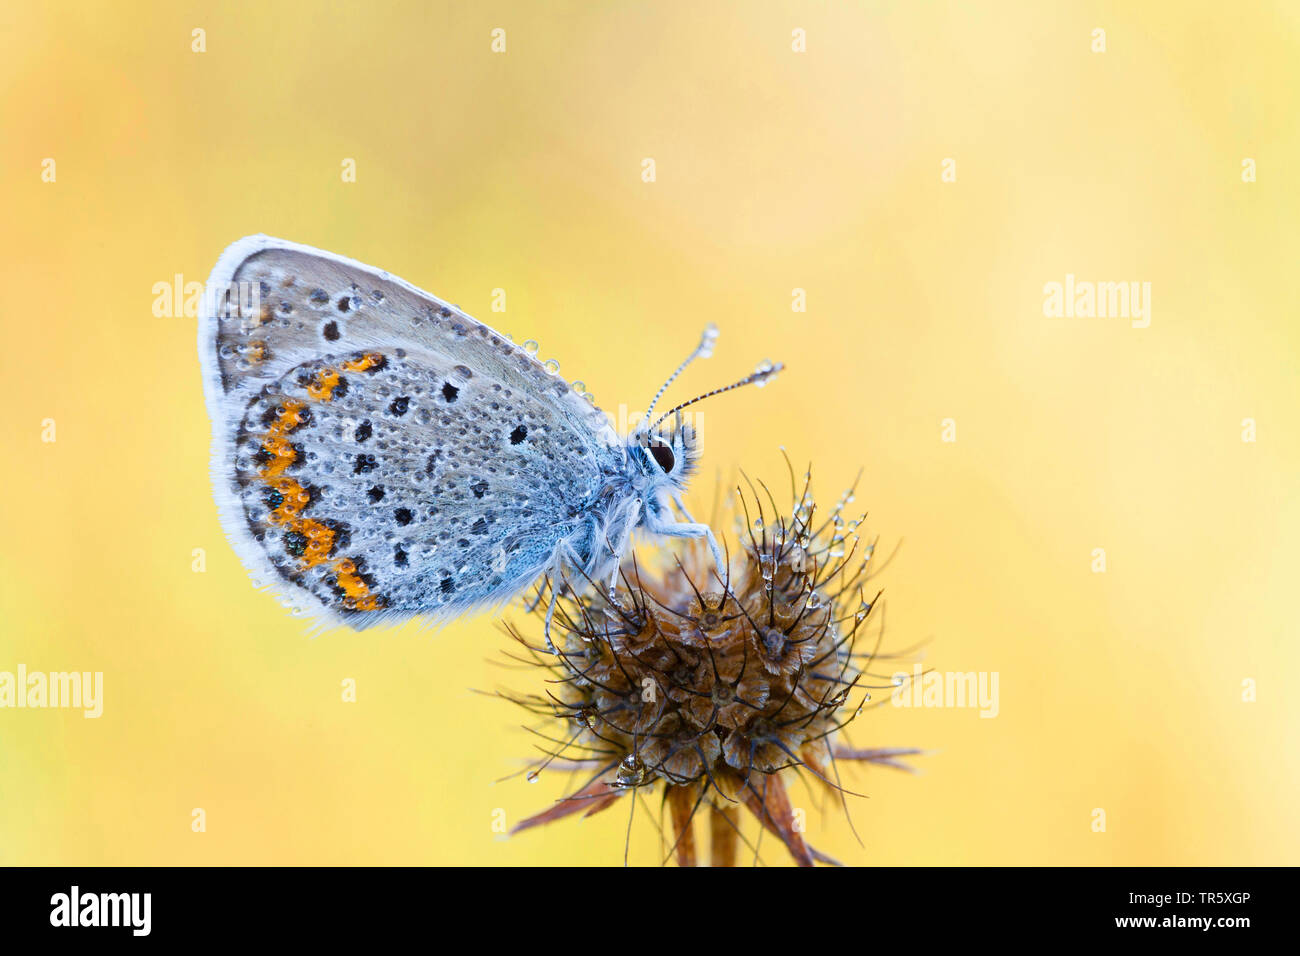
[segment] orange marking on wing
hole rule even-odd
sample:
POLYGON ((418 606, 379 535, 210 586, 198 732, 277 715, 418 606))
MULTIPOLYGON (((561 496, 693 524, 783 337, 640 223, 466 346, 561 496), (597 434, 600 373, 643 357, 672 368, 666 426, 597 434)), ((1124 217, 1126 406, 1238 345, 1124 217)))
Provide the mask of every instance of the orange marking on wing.
POLYGON ((304 536, 307 540, 302 557, 304 567, 312 567, 327 560, 334 544, 335 531, 317 520, 302 518, 302 512, 310 502, 310 493, 295 479, 283 476, 283 472, 296 461, 296 453, 289 438, 290 433, 305 421, 305 403, 294 400, 285 400, 277 417, 264 437, 263 446, 273 457, 260 471, 265 483, 282 496, 282 501, 271 513, 270 520, 304 536))
POLYGON ((384 360, 383 356, 379 353, 368 353, 358 358, 347 361, 343 363, 343 369, 349 371, 367 371, 382 364, 384 360))
POLYGON ((296 459, 296 453, 288 437, 289 433, 305 421, 305 403, 292 400, 287 400, 282 407, 279 415, 264 437, 263 447, 274 458, 261 469, 262 476, 268 480, 278 478, 296 459))
POLYGON ((368 586, 358 573, 355 562, 351 559, 346 558, 335 564, 338 586, 345 591, 344 605, 353 610, 376 610, 382 608, 382 597, 371 592, 368 586))
MULTIPOLYGON (((304 536, 307 540, 301 559, 306 569, 327 561, 335 544, 335 531, 323 522, 302 516, 312 497, 299 481, 283 474, 298 458, 288 435, 306 421, 307 402, 286 398, 275 420, 264 435, 262 445, 271 458, 259 471, 267 485, 283 497, 271 513, 270 520, 304 536)), ((360 574, 354 560, 346 558, 335 564, 338 585, 344 592, 343 605, 350 610, 377 610, 383 608, 383 597, 372 592, 360 574)), ((341 379, 340 370, 324 367, 307 387, 308 395, 319 401, 330 401, 341 379)), ((359 372, 382 366, 384 359, 380 353, 370 353, 342 363, 343 370, 359 372)))
POLYGON ((329 402, 332 398, 333 392, 339 383, 341 376, 337 369, 326 369, 319 371, 312 383, 307 386, 307 390, 310 396, 319 401, 329 402))
POLYGON ((313 567, 327 560, 334 545, 335 533, 330 527, 313 519, 299 519, 293 524, 293 529, 307 537, 308 543, 302 556, 305 567, 313 567))
MULTIPOLYGON (((341 378, 339 369, 326 368, 319 371, 311 384, 307 386, 308 393, 314 399, 325 402, 331 401, 341 378)), ((341 367, 343 371, 360 372, 368 371, 383 364, 383 356, 378 353, 368 353, 358 358, 345 361, 341 367)))
POLYGON ((271 521, 278 524, 293 523, 310 502, 310 495, 297 480, 290 478, 269 479, 268 484, 282 496, 282 501, 271 513, 271 521))

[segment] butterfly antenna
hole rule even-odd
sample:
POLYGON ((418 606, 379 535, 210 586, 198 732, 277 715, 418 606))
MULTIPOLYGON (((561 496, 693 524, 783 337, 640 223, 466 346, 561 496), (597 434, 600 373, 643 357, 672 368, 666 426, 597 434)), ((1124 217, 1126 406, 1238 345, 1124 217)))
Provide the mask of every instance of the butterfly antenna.
POLYGON ((712 390, 678 405, 671 409, 654 422, 650 430, 654 431, 663 420, 685 408, 711 397, 747 385, 754 384, 760 387, 784 368, 783 362, 774 364, 766 360, 758 366, 754 372, 742 379, 729 385, 712 390))
POLYGON ((694 360, 701 357, 705 358, 710 357, 719 334, 716 324, 710 323, 704 330, 699 344, 678 367, 659 389, 652 400, 644 416, 644 420, 648 422, 657 403, 664 393, 689 365, 694 360))

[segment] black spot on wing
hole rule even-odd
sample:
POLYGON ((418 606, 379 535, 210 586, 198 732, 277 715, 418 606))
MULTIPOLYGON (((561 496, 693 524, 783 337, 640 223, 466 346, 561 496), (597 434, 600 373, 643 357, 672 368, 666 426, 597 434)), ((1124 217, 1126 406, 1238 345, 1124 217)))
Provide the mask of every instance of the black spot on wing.
POLYGON ((308 541, 307 537, 302 533, 295 531, 288 531, 283 537, 283 545, 286 552, 293 557, 300 557, 304 554, 308 541))

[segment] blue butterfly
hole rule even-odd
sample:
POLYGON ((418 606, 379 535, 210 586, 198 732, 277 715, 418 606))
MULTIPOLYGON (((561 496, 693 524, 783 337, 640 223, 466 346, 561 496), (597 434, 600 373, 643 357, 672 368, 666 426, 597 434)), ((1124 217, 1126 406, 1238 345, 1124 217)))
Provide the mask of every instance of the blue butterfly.
POLYGON ((697 435, 681 411, 699 400, 748 384, 763 384, 782 368, 766 361, 751 375, 650 418, 665 390, 694 359, 710 355, 718 333, 713 326, 655 396, 644 418, 623 438, 585 393, 558 377, 558 368, 456 308, 396 277, 349 259, 275 238, 254 235, 230 245, 213 269, 201 307, 198 341, 207 405, 213 424, 212 479, 223 528, 257 584, 271 589, 298 614, 355 628, 420 616, 436 622, 505 603, 543 576, 572 587, 614 581, 634 531, 706 540, 721 575, 726 563, 710 527, 691 518, 681 500, 700 454, 697 435))

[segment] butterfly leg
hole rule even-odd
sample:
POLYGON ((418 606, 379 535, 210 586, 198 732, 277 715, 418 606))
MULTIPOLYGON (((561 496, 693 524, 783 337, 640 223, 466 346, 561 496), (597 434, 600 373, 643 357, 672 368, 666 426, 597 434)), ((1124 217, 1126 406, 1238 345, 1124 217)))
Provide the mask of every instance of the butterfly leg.
POLYGON ((630 544, 635 527, 634 516, 641 510, 641 499, 637 498, 628 502, 623 513, 613 520, 599 533, 610 555, 611 567, 607 593, 611 598, 615 595, 623 558, 630 544), (618 542, 611 541, 609 533, 612 528, 618 542))
POLYGON ((727 562, 709 525, 696 521, 687 509, 679 493, 672 498, 674 504, 689 525, 704 528, 705 534, 701 536, 706 538, 715 562, 715 567, 720 578, 725 579, 724 571, 727 562))
POLYGON ((633 528, 629 526, 617 548, 611 547, 613 562, 608 589, 608 593, 612 596, 616 593, 618 579, 622 564, 623 557, 630 543, 633 528))
POLYGON ((561 540, 557 545, 552 557, 550 569, 548 573, 552 585, 550 598, 544 624, 544 637, 548 652, 554 655, 559 655, 551 637, 551 629, 560 594, 565 589, 569 588, 568 580, 564 573, 566 565, 581 569, 580 559, 569 540, 561 540))
POLYGON ((720 581, 725 579, 726 561, 710 526, 706 524, 692 521, 676 522, 656 514, 647 514, 646 525, 647 529, 654 533, 666 536, 692 539, 704 538, 710 548, 715 564, 715 571, 720 581))
MULTIPOLYGON (((705 537, 710 548, 715 562, 715 567, 719 577, 725 580, 723 572, 726 562, 709 525, 696 521, 687 509, 680 495, 673 495, 672 501, 681 514, 686 520, 688 526, 701 527, 707 532, 703 535, 692 535, 705 537)), ((678 523, 673 527, 682 527, 678 523)), ((673 532, 660 532, 670 534, 673 532)))
POLYGON ((544 628, 544 638, 548 652, 553 655, 559 654, 552 641, 551 634, 551 627, 553 618, 557 604, 559 591, 553 587, 545 619, 544 628))
POLYGON ((546 583, 538 587, 537 594, 530 600, 525 600, 524 614, 532 614, 539 605, 549 583, 548 579, 546 583))

